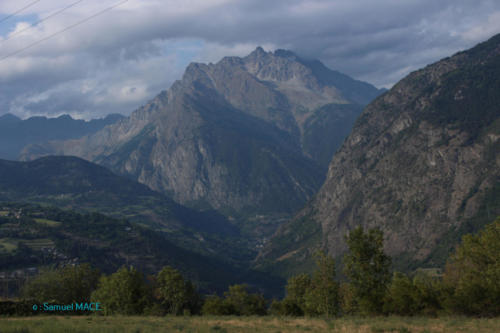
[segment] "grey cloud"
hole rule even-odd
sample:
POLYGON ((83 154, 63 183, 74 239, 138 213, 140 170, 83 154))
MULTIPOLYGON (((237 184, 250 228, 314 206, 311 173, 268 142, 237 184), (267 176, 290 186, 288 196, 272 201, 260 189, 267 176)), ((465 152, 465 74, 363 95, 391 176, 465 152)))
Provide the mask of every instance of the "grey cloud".
POLYGON ((57 116, 63 113, 81 113, 86 111, 86 110, 96 106, 91 103, 88 95, 66 90, 57 92, 50 95, 49 98, 38 101, 29 102, 23 106, 30 114, 42 114, 50 116, 57 116))
MULTIPOLYGON (((131 1, 127 4, 17 56, 0 63, 0 112, 12 111, 22 115, 41 113, 54 114, 63 109, 96 117, 111 112, 128 113, 182 76, 183 68, 189 60, 206 61, 215 61, 224 55, 243 55, 257 45, 290 49, 308 58, 317 58, 332 68, 380 86, 389 86, 411 71, 473 45, 500 29, 495 18, 500 17, 500 3, 486 0, 475 1, 459 0, 420 0, 396 1, 392 0, 324 1, 286 0, 198 1, 189 2, 167 1, 131 1), (64 56, 70 58, 58 69, 45 65, 48 59, 64 56), (188 60, 180 49, 190 43, 195 46, 188 60), (82 92, 80 88, 87 81, 93 81, 92 91, 82 92), (40 65, 20 66, 26 60, 39 61, 40 65)), ((93 6, 82 11, 76 8, 70 13, 39 27, 0 50, 0 56, 38 39, 46 33, 67 25, 113 3, 109 2, 87 1, 93 6)), ((55 9, 64 2, 51 1, 53 7, 44 10, 55 9)))

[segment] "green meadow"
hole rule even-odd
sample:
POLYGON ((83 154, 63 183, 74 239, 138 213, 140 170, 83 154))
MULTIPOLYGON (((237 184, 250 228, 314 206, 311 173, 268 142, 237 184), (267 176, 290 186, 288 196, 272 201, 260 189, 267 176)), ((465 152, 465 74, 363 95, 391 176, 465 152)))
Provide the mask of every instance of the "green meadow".
POLYGON ((213 316, 177 316, 155 317, 129 316, 44 316, 5 318, 0 319, 0 332, 11 333, 45 332, 50 333, 65 332, 128 332, 132 333, 161 332, 232 332, 251 333, 270 332, 274 333, 313 332, 347 332, 372 333, 395 332, 401 333, 414 332, 447 332, 451 333, 462 332, 498 332, 500 327, 500 318, 491 318, 444 317, 438 318, 410 317, 400 317, 396 316, 363 318, 359 317, 345 317, 337 319, 303 318, 265 316, 261 317, 213 316))

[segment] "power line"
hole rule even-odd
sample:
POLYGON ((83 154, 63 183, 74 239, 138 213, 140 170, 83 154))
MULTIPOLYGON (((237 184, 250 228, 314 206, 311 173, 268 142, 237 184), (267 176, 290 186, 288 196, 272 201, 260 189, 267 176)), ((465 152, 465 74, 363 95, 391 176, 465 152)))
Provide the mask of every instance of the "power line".
POLYGON ((15 12, 7 16, 2 19, 0 19, 0 23, 1 23, 16 15, 32 6, 41 0, 35 0, 35 1, 29 4, 15 12))
POLYGON ((42 19, 34 23, 30 26, 16 32, 12 34, 3 40, 4 41, 10 40, 11 39, 15 36, 38 25, 39 24, 57 15, 74 6, 83 1, 84 0, 79 0, 67 6, 42 19))
POLYGON ((94 14, 63 29, 59 31, 41 39, 27 46, 16 51, 1 58, 0 57, 0 62, 6 59, 22 52, 47 40, 67 31, 92 19, 106 12, 123 4, 129 0, 124 0, 112 6, 106 8, 94 14))

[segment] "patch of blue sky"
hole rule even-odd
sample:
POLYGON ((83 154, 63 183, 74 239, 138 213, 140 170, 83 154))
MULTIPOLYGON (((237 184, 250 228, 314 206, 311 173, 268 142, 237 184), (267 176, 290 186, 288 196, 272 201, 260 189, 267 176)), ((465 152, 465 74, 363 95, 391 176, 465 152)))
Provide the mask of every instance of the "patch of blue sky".
MULTIPOLYGON (((35 23, 39 20, 39 17, 35 14, 30 14, 28 15, 19 15, 11 17, 6 20, 2 22, 0 22, 0 35, 3 39, 4 38, 15 29, 16 25, 21 22, 24 22, 31 25, 35 23)), ((1 21, 10 14, 6 14, 2 13, 1 15, 0 13, 0 21, 1 21)))
POLYGON ((184 68, 190 63, 194 61, 200 54, 205 47, 205 42, 201 39, 187 39, 183 38, 181 39, 175 39, 166 41, 163 47, 163 51, 166 56, 175 55, 176 59, 176 67, 184 68))

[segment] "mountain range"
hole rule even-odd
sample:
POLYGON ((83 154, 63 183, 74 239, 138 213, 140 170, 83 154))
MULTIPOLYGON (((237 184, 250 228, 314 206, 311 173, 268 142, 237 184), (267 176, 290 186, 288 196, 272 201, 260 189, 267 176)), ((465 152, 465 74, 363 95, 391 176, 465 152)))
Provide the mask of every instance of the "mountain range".
POLYGON ((94 133, 100 130, 106 126, 114 123, 125 117, 118 114, 111 114, 101 119, 93 119, 89 121, 77 120, 68 115, 63 115, 56 118, 49 118, 41 116, 31 117, 27 119, 23 120, 11 114, 0 115, 0 159, 16 160, 24 147, 31 144, 41 144, 53 140, 62 140, 78 138, 88 134, 94 133))
POLYGON ((95 133, 76 140, 54 141, 47 144, 29 146, 23 151, 22 158, 28 160, 44 155, 75 155, 99 164, 148 186, 152 189, 170 196, 179 203, 199 209, 214 209, 240 224, 244 221, 251 224, 247 229, 254 232, 264 225, 271 225, 261 233, 269 236, 278 222, 290 216, 315 194, 323 181, 328 163, 366 103, 382 92, 374 87, 327 68, 321 62, 305 60, 289 51, 266 52, 260 47, 245 57, 226 57, 215 64, 192 63, 187 68, 181 80, 124 119, 95 133))
POLYGON ((256 264, 276 272, 296 271, 310 264, 312 253, 319 248, 339 259, 346 250, 345 235, 357 225, 367 228, 378 227, 384 232, 386 251, 393 257, 396 268, 406 270, 422 267, 442 267, 446 257, 464 233, 474 232, 500 214, 500 34, 489 40, 469 50, 461 52, 412 73, 400 81, 388 92, 377 98, 365 108, 348 137, 332 159, 325 182, 316 196, 292 219, 281 227, 260 254, 256 264))
POLYGON ((260 47, 245 57, 226 57, 215 64, 190 63, 181 79, 129 116, 81 137, 27 145, 19 156, 24 162, 0 161, 0 199, 54 205, 80 211, 99 211, 118 218, 126 218, 177 247, 205 258, 220 260, 240 268, 248 264, 260 251, 253 264, 256 269, 284 277, 312 269, 314 252, 323 249, 339 261, 346 250, 345 235, 355 227, 379 228, 384 232, 386 252, 391 255, 396 269, 410 271, 420 267, 440 267, 463 234, 476 231, 500 214, 500 34, 486 42, 409 74, 387 92, 327 68, 319 61, 304 59, 289 51, 266 52, 260 47), (75 156, 41 157, 47 155, 71 155, 75 156))

